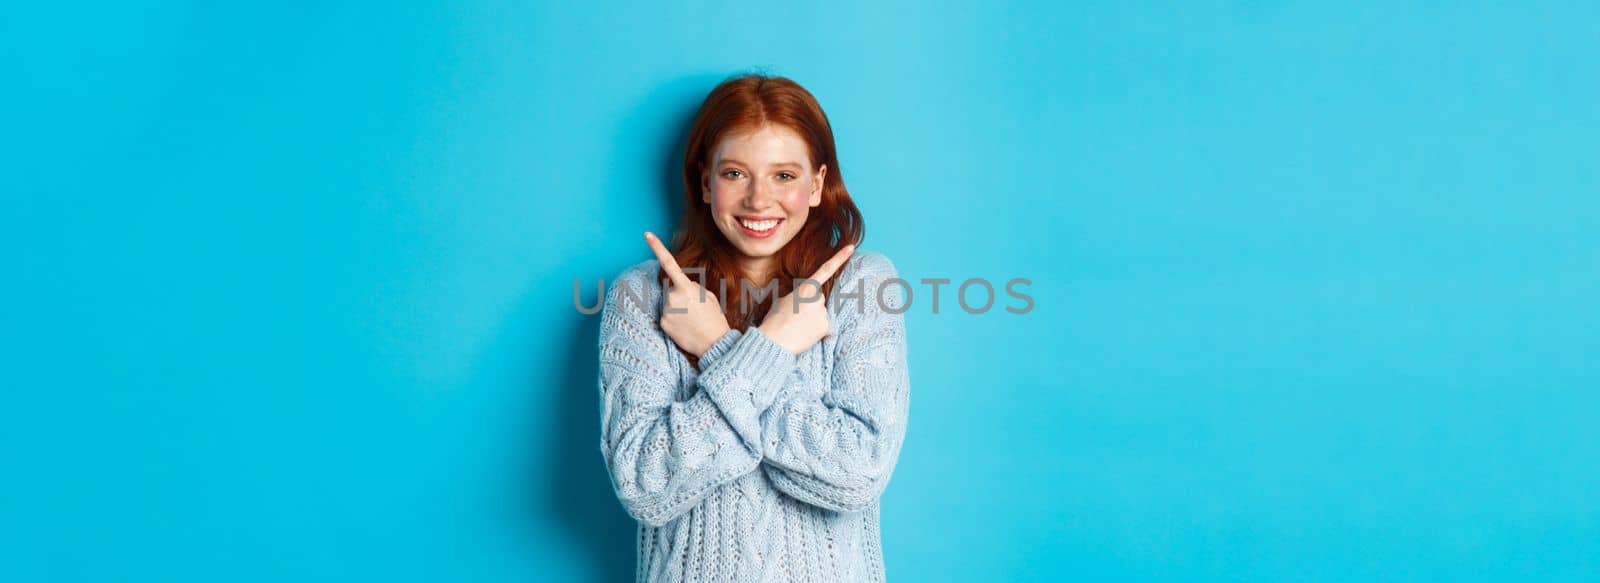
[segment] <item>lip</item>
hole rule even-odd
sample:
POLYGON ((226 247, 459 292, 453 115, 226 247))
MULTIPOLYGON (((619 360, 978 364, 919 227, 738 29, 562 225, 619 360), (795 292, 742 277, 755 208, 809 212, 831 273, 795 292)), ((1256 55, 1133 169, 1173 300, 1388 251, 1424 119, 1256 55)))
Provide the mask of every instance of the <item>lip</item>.
POLYGON ((734 222, 745 237, 753 239, 764 239, 769 238, 776 234, 784 219, 781 217, 765 217, 745 215, 736 215, 734 222), (780 222, 772 228, 766 231, 755 231, 748 228, 743 225, 744 220, 756 221, 763 220, 776 220, 780 222))

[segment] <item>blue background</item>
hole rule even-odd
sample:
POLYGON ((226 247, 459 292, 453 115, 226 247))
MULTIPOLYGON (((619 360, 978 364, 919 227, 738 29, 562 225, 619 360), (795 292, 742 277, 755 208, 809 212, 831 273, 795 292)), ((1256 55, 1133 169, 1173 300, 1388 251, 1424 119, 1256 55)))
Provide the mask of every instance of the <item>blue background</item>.
POLYGON ((1033 313, 965 315, 944 291, 937 317, 922 285, 909 318, 913 394, 910 439, 882 505, 887 565, 894 580, 1431 581, 1592 581, 1600 570, 1600 307, 1600 71, 1600 13, 1584 3, 1128 3, 926 8, 909 3, 548 5, 470 1, 449 8, 373 3, 17 5, 0 18, 0 242, 5 248, 5 377, 0 419, 0 581, 621 581, 633 571, 632 525, 611 492, 599 457, 594 318, 575 312, 571 289, 649 257, 639 232, 676 224, 678 146, 697 102, 722 77, 758 66, 796 79, 819 96, 836 129, 844 177, 868 219, 867 248, 887 253, 907 278, 1030 277, 1033 313))

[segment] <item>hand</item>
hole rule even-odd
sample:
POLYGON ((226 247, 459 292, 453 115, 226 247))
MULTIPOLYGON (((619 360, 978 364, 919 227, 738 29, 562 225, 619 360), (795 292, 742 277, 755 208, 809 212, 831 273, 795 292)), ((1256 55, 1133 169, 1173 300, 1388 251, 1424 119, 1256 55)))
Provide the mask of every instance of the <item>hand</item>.
POLYGON ((645 238, 671 282, 670 288, 663 290, 664 309, 660 322, 661 327, 677 345, 698 358, 704 354, 714 343, 730 330, 721 307, 715 296, 686 276, 680 268, 675 259, 653 233, 645 232, 645 238))
POLYGON ((797 355, 804 353, 829 334, 829 323, 826 297, 822 292, 822 285, 838 271, 853 253, 854 245, 846 245, 827 261, 807 280, 801 280, 788 294, 781 296, 776 300, 759 329, 766 335, 786 350, 797 355), (806 295, 800 296, 803 289, 806 295))

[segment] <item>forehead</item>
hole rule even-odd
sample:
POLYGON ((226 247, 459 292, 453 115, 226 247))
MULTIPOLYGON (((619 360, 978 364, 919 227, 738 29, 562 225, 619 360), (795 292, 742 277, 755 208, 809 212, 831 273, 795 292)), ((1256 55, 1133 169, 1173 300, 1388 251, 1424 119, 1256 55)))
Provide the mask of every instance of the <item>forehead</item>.
POLYGON ((795 163, 810 167, 808 143, 797 133, 791 129, 781 125, 767 124, 755 129, 726 134, 718 143, 713 153, 713 163, 718 163, 725 159, 731 159, 757 166, 782 163, 795 163))

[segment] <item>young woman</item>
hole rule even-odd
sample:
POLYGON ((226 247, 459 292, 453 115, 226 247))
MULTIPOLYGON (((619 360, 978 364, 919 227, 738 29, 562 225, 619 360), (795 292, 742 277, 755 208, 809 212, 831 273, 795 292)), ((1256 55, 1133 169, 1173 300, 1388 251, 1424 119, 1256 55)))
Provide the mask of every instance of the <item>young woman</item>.
POLYGON ((748 74, 724 81, 705 98, 692 127, 684 157, 684 219, 670 253, 652 233, 645 237, 656 258, 626 269, 607 291, 600 340, 603 453, 619 500, 640 524, 637 541, 638 581, 721 581, 844 582, 884 580, 877 499, 889 481, 907 428, 909 389, 900 285, 881 286, 897 274, 882 254, 854 251, 863 234, 862 218, 844 186, 829 122, 812 95, 789 79, 748 74))

